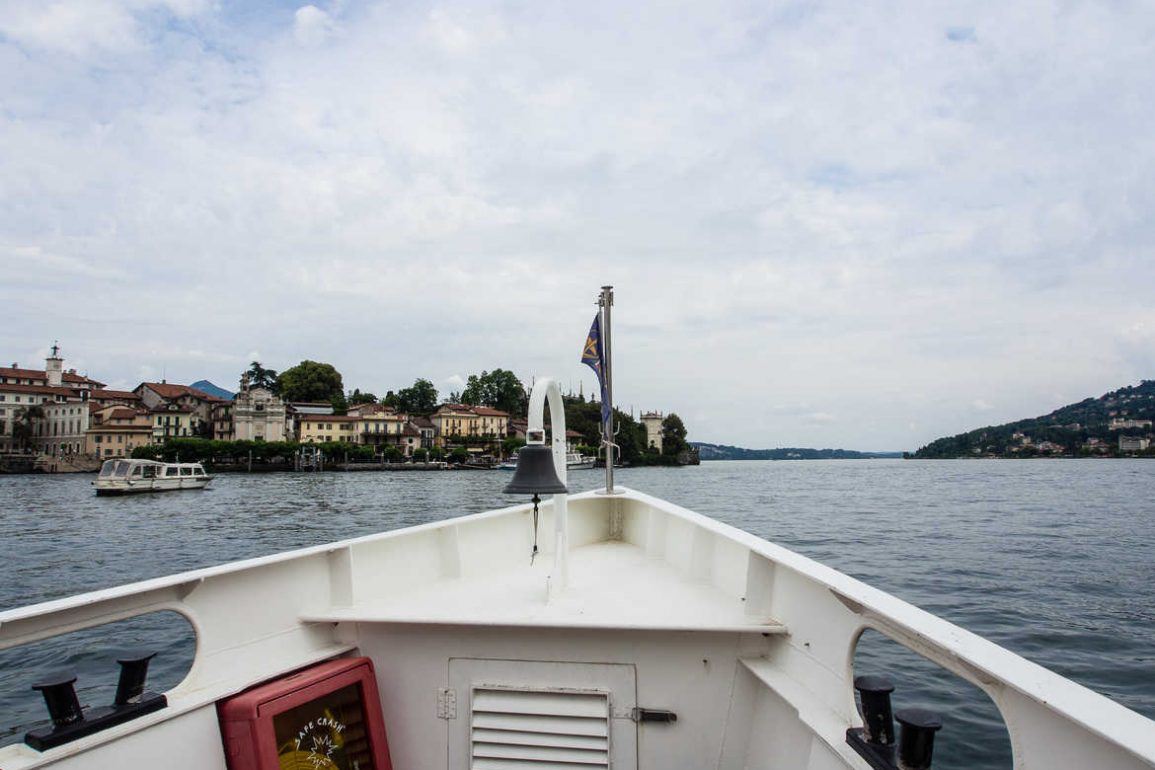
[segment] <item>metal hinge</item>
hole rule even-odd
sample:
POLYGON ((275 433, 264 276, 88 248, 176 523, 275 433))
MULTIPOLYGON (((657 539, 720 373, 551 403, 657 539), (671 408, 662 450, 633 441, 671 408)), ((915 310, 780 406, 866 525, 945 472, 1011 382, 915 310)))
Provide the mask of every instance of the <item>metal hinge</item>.
POLYGON ((457 715, 457 701, 456 690, 449 688, 441 688, 438 690, 437 703, 437 716, 441 719, 456 719, 457 715))

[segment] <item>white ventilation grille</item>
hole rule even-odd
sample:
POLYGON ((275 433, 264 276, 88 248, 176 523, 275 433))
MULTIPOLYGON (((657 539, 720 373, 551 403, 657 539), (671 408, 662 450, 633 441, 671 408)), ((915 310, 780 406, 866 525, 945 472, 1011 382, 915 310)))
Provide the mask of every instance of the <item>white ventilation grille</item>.
POLYGON ((609 729, 610 709, 608 693, 581 691, 541 691, 478 687, 473 689, 471 717, 471 769, 476 770, 577 770, 588 768, 609 767, 609 729))

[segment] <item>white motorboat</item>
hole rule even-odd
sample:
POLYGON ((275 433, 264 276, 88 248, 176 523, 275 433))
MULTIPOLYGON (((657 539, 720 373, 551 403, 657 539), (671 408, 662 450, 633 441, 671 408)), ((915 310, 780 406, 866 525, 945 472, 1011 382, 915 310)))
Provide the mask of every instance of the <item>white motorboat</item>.
POLYGON ((566 458, 566 462, 568 470, 581 470, 592 469, 596 467, 596 458, 575 453, 567 453, 566 458))
POLYGON ((94 484, 97 495, 114 495, 194 489, 204 489, 214 478, 207 473, 200 463, 167 463, 149 460, 120 458, 105 460, 94 484))
MULTIPOLYGON (((568 470, 579 470, 592 469, 596 467, 596 458, 582 455, 578 453, 568 452, 566 455, 566 465, 568 470)), ((516 470, 518 459, 518 454, 514 453, 507 461, 500 463, 497 467, 502 470, 516 470)))

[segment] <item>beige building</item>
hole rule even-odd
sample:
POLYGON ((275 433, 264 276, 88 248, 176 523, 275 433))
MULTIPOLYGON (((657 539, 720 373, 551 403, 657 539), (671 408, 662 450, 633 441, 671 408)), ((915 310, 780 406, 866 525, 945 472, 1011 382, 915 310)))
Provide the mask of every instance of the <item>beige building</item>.
POLYGON ((166 404, 148 410, 152 418, 153 438, 152 444, 162 444, 172 438, 185 438, 195 436, 194 428, 196 417, 192 409, 175 403, 166 404))
POLYGON ((1148 449, 1150 445, 1150 440, 1145 437, 1141 437, 1120 435, 1118 438, 1119 452, 1133 452, 1144 451, 1148 449))
POLYGON ((401 445, 400 438, 408 421, 407 417, 386 406, 378 404, 361 404, 350 408, 347 415, 358 419, 355 428, 358 443, 380 446, 390 444, 401 445))
POLYGON ((233 401, 220 401, 212 404, 210 411, 212 426, 212 439, 222 441, 231 441, 235 439, 233 416, 233 401))
POLYGON ((213 405, 225 401, 221 399, 189 386, 159 382, 142 382, 133 392, 140 397, 144 406, 151 410, 166 409, 171 405, 187 410, 190 415, 189 420, 190 435, 211 438, 213 434, 213 405))
POLYGON ((664 418, 661 412, 644 412, 639 419, 645 428, 647 445, 655 449, 660 453, 662 450, 662 422, 664 418))
POLYGON ((510 415, 504 411, 488 407, 459 404, 443 404, 431 417, 434 426, 437 443, 441 446, 456 443, 465 437, 490 438, 499 441, 506 437, 509 427, 510 415))
POLYGON ((41 405, 44 415, 37 427, 37 436, 35 440, 35 447, 39 452, 54 457, 64 457, 83 454, 86 450, 86 431, 88 430, 90 413, 87 401, 75 396, 62 401, 47 401, 41 405))
POLYGON ((9 367, 0 367, 0 453, 23 449, 16 437, 18 423, 27 421, 25 409, 37 406, 45 415, 30 420, 31 436, 28 448, 60 456, 82 452, 84 443, 82 425, 87 426, 86 398, 105 384, 78 374, 73 370, 64 370, 58 346, 53 345, 44 370, 25 369, 14 363, 9 367))
MULTIPOLYGON (((52 404, 68 402, 76 398, 72 390, 65 388, 57 388, 40 385, 8 383, 0 385, 0 451, 17 451, 21 449, 17 437, 17 424, 25 420, 25 410, 32 406, 43 410, 52 404)), ((39 447, 45 433, 45 418, 36 418, 31 421, 32 436, 30 449, 39 447)))
POLYGON ((91 425, 86 434, 85 450, 87 454, 102 459, 113 457, 129 457, 134 448, 152 445, 154 429, 153 414, 145 409, 112 404, 107 406, 92 408, 91 413, 91 425))
POLYGON ((299 415, 297 423, 300 443, 322 443, 329 442, 358 443, 356 430, 359 420, 358 416, 340 415, 299 415))
POLYGON ((265 387, 249 387, 246 377, 241 384, 241 389, 232 403, 232 416, 233 434, 236 440, 273 441, 284 441, 286 437, 286 427, 287 411, 285 402, 265 387))

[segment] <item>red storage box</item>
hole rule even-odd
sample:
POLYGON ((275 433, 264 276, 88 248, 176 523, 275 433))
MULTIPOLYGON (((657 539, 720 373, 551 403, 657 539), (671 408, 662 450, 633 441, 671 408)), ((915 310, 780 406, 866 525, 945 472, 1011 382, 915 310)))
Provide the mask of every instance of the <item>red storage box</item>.
POLYGON ((360 657, 330 661, 267 683, 217 703, 229 770, 391 770, 385 731, 373 666, 370 658, 360 657))

